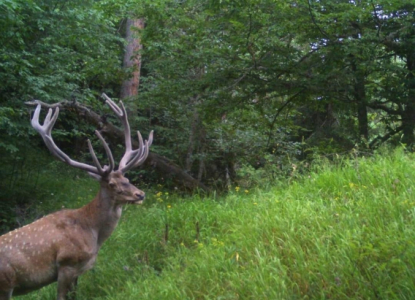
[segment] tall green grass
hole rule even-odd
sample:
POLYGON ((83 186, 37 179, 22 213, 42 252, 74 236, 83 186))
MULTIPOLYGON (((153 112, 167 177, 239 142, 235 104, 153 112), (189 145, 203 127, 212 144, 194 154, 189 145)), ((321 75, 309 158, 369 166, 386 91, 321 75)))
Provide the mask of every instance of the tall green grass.
MULTIPOLYGON (((375 157, 344 161, 335 167, 328 164, 315 168, 310 174, 289 183, 281 182, 266 190, 245 191, 241 189, 221 198, 180 198, 173 195, 160 194, 151 196, 143 207, 127 207, 119 226, 101 250, 95 267, 80 278, 77 299, 307 299, 415 299, 415 198, 413 184, 415 180, 415 157, 398 150, 391 154, 376 155, 375 157)), ((56 286, 54 285, 18 299, 55 299, 56 286)))

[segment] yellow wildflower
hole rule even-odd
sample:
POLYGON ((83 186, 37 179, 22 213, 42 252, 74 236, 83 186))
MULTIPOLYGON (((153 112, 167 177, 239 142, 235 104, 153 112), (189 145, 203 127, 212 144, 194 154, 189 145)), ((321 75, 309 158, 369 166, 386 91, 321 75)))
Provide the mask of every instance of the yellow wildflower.
POLYGON ((224 242, 220 241, 219 242, 216 238, 212 238, 211 240, 213 245, 217 247, 221 247, 224 246, 224 242))
POLYGON ((247 190, 243 191, 247 194, 249 193, 249 190, 247 190))
POLYGON ((235 189, 236 192, 239 192, 240 188, 239 186, 236 186, 235 189))

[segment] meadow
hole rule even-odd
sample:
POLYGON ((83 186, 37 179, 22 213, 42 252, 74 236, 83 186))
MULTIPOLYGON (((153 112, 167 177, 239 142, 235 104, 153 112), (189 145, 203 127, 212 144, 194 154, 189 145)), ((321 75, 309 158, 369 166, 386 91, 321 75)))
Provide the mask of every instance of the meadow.
MULTIPOLYGON (((325 162, 315 163, 309 172, 295 178, 281 179, 266 186, 248 189, 234 185, 227 195, 203 197, 199 195, 183 197, 164 191, 159 187, 147 192, 148 198, 144 206, 130 206, 126 208, 119 226, 100 251, 95 267, 80 277, 78 285, 78 299, 158 299, 415 299, 415 194, 413 185, 415 181, 415 156, 400 150, 390 153, 382 153, 374 156, 340 160, 336 164, 325 162)), ((78 207, 92 199, 98 184, 88 179, 80 178, 48 187, 51 191, 44 201, 52 206, 78 207)), ((37 292, 15 298, 21 300, 56 299, 56 285, 51 285, 37 292)))

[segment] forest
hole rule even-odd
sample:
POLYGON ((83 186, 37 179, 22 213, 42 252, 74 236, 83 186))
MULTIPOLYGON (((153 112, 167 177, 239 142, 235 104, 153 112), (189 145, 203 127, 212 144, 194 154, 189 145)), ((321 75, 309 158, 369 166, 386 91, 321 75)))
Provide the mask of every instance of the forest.
POLYGON ((17 211, 31 205, 33 195, 42 189, 37 183, 44 172, 57 170, 41 141, 30 126, 30 102, 61 103, 62 112, 54 132, 55 141, 70 155, 88 162, 87 140, 98 127, 110 144, 119 145, 118 125, 103 105, 101 94, 106 93, 115 100, 122 99, 129 112, 133 128, 137 128, 146 136, 153 129, 155 133, 153 149, 145 165, 133 175, 134 179, 150 186, 160 184, 168 189, 188 192, 201 191, 226 191, 232 185, 246 187, 305 172, 315 157, 321 156, 369 154, 383 146, 403 146, 410 151, 415 143, 415 5, 411 0, 381 1, 328 0, 324 1, 224 1, 103 1, 7 0, 1 2, 0 73, 1 84, 0 129, 0 152, 2 159, 0 205, 2 227, 12 224, 17 211))
MULTIPOLYGON (((105 95, 125 105, 133 133, 138 129, 145 139, 154 131, 154 140, 145 164, 127 174, 129 179, 148 195, 142 208, 128 208, 119 229, 102 250, 102 258, 95 269, 87 274, 80 290, 81 299, 351 299, 411 299, 414 295, 413 272, 415 197, 410 190, 415 144, 415 4, 413 0, 81 0, 1 0, 0 5, 0 150, 0 234, 21 226, 61 208, 78 208, 93 199, 98 186, 85 172, 73 170, 53 157, 30 123, 36 103, 60 106, 60 114, 53 131, 54 142, 69 156, 86 163, 94 161, 87 148, 90 139, 98 157, 105 159, 106 153, 94 131, 99 130, 117 158, 124 152, 122 125, 105 104, 105 95), (145 229, 141 232, 131 231, 134 226, 145 229), (120 250, 118 243, 129 246, 120 250)), ((55 299, 55 290, 48 288, 26 299, 55 299)))

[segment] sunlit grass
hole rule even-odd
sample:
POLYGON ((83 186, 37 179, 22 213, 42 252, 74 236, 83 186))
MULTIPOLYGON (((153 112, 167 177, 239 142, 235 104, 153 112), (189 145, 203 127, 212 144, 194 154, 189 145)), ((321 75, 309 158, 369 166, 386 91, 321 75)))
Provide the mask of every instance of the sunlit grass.
MULTIPOLYGON (((296 181, 266 190, 232 190, 231 194, 223 198, 184 198, 155 192, 143 207, 127 207, 119 226, 101 250, 95 268, 80 277, 78 299, 351 299, 415 299, 415 198, 412 185, 415 180, 415 164, 413 156, 397 150, 394 154, 344 161, 338 166, 323 165, 296 181)), ((56 287, 52 286, 18 299, 54 299, 56 287)))

